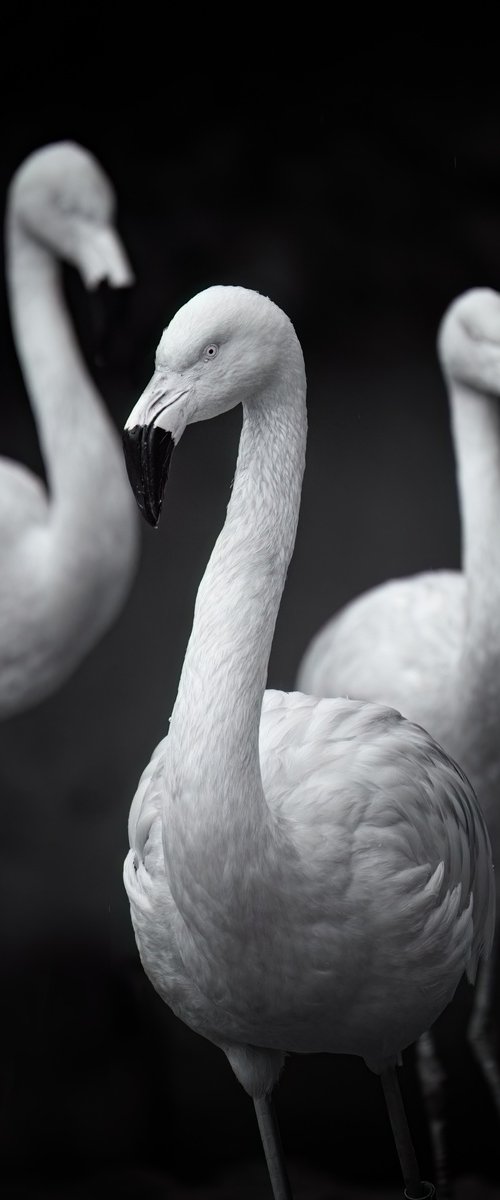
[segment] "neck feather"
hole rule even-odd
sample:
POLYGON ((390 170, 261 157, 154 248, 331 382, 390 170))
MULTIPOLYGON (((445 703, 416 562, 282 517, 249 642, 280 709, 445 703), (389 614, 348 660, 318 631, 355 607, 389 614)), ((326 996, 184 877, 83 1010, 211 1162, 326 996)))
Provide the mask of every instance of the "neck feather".
POLYGON ((276 835, 263 793, 259 760, 259 729, 261 708, 275 623, 296 533, 306 443, 305 379, 301 360, 277 389, 261 394, 243 410, 243 424, 234 484, 225 524, 217 541, 198 592, 193 623, 168 737, 168 767, 169 807, 165 852, 175 866, 175 875, 181 887, 183 872, 207 873, 206 890, 241 866, 245 846, 251 862, 276 835))
POLYGON ((450 399, 457 468, 462 530, 462 558, 467 587, 468 609, 468 633, 474 643, 490 638, 490 650, 495 643, 500 651, 500 542, 499 531, 500 499, 500 405, 497 397, 476 391, 460 382, 452 381, 450 399))
MULTIPOLYGON (((118 440, 82 357, 66 310, 59 265, 52 253, 25 230, 11 210, 7 222, 7 276, 14 339, 36 423, 50 491, 52 519, 68 525, 74 538, 75 528, 92 518, 91 505, 83 508, 81 501, 82 491, 88 501, 89 485, 94 477, 103 483, 110 471, 124 475, 118 440)), ((124 477, 122 504, 129 509, 124 477)))

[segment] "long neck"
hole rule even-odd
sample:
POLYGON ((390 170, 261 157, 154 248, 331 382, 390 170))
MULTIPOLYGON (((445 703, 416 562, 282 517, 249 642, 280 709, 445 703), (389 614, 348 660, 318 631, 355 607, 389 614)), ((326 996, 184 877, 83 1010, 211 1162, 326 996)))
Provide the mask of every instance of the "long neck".
POLYGON ((452 381, 450 385, 450 399, 457 468, 462 528, 462 558, 467 590, 467 637, 472 645, 488 645, 490 652, 496 649, 500 654, 500 546, 499 525, 500 503, 500 405, 496 397, 474 390, 461 382, 452 381))
POLYGON ((306 443, 305 380, 301 359, 275 392, 263 394, 243 411, 243 424, 234 484, 225 524, 217 541, 198 592, 193 625, 171 721, 168 743, 170 805, 166 851, 175 867, 170 874, 196 873, 207 893, 215 889, 246 861, 249 867, 267 849, 275 834, 263 792, 259 759, 259 729, 261 708, 275 623, 296 533, 306 443))
POLYGON ((83 508, 81 482, 85 482, 84 493, 87 503, 93 476, 104 480, 120 461, 119 444, 82 357, 67 314, 60 276, 60 267, 53 254, 25 230, 11 208, 7 221, 7 273, 13 335, 36 423, 49 486, 52 518, 66 524, 74 536, 79 525, 92 519, 91 506, 83 508))

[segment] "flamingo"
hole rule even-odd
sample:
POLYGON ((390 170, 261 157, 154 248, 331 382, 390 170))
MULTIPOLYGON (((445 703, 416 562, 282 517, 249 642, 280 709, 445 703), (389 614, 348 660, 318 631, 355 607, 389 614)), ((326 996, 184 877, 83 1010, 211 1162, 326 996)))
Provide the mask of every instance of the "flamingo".
POLYGON ((63 683, 115 618, 127 595, 137 560, 138 529, 118 435, 112 425, 78 347, 64 303, 59 264, 60 259, 77 266, 88 289, 94 289, 103 279, 119 289, 132 283, 131 268, 113 225, 114 198, 111 184, 91 154, 73 142, 59 142, 34 151, 18 168, 9 187, 6 222, 7 283, 14 339, 37 426, 49 487, 23 465, 7 458, 0 459, 0 717, 7 717, 36 703, 63 683))
POLYGON ((144 517, 157 526, 171 454, 186 426, 243 404, 243 423, 234 483, 226 518, 198 591, 194 619, 169 728, 142 775, 131 807, 124 877, 139 954, 149 980, 177 1016, 224 1051, 238 1081, 253 1099, 275 1200, 291 1197, 271 1094, 288 1051, 357 1054, 381 1077, 408 1197, 434 1196, 433 1186, 421 1180, 403 1108, 396 1068, 402 1050, 427 1029, 450 1001, 464 971, 473 978, 480 958, 489 952, 494 918, 492 867, 486 826, 466 777, 424 730, 379 704, 265 690, 273 631, 296 534, 306 443, 306 382, 301 346, 289 318, 269 298, 241 287, 213 286, 195 296, 176 313, 159 342, 154 375, 125 423, 124 447, 131 484, 144 517))
MULTIPOLYGON (((497 532, 500 501, 500 295, 490 288, 476 288, 457 297, 445 313, 438 335, 438 352, 449 395, 462 527, 462 571, 434 571, 383 584, 358 597, 320 630, 304 654, 296 685, 320 696, 347 694, 396 706, 407 717, 425 726, 453 758, 457 756, 474 786, 488 825, 495 863, 500 863, 500 620, 500 547, 497 532)), ((481 965, 468 1031, 471 1047, 484 1076, 500 1120, 500 1072, 495 1057, 492 1029, 492 1007, 495 955, 481 965)), ((443 1108, 440 1094, 441 1068, 428 1077, 425 1067, 432 1050, 427 1037, 421 1046, 424 1084, 439 1115, 443 1108)), ((439 1147, 439 1121, 434 1130, 436 1154, 442 1158, 445 1149, 439 1147)))

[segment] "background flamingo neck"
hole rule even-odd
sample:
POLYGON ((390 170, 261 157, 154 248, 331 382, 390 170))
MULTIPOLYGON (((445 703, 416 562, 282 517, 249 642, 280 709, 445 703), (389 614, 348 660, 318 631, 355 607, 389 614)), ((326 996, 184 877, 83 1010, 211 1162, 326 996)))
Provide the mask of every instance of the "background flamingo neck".
POLYGON ((491 651, 495 645, 500 653, 500 403, 497 397, 477 391, 460 382, 452 381, 450 394, 452 425, 455 446, 462 531, 462 560, 467 586, 468 608, 468 629, 475 643, 489 641, 491 651))
POLYGON ((56 506, 61 500, 66 514, 74 496, 80 494, 79 477, 89 479, 93 469, 93 459, 104 465, 105 458, 118 459, 117 440, 96 388, 88 372, 67 314, 59 264, 54 255, 23 228, 11 211, 7 223, 7 274, 13 335, 38 432, 52 500, 56 506))

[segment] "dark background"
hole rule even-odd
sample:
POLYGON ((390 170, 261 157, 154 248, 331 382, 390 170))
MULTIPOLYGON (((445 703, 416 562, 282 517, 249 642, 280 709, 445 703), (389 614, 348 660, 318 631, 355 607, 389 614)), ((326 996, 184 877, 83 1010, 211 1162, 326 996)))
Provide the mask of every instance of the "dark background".
MULTIPOLYGON (((88 298, 74 273, 66 272, 68 300, 91 369, 119 429, 150 375, 160 331, 183 301, 211 283, 239 283, 267 293, 290 314, 302 343, 308 372, 310 433, 299 533, 276 630, 268 684, 291 689, 301 654, 316 628, 345 601, 388 577, 459 563, 459 525, 446 396, 435 353, 437 325, 449 301, 470 285, 500 286, 500 83, 489 47, 417 48, 416 61, 388 53, 386 66, 368 49, 343 48, 325 61, 290 55, 277 71, 254 60, 247 66, 222 48, 214 16, 193 18, 191 33, 204 64, 196 69, 184 38, 142 26, 138 11, 115 44, 94 6, 75 5, 52 26, 25 6, 5 7, 0 186, 2 204, 13 172, 30 150, 68 136, 94 151, 116 187, 120 228, 138 283, 126 298, 109 298, 114 330, 103 362, 94 352, 102 320, 101 297, 88 298)), ((140 968, 120 873, 127 846, 127 814, 139 774, 167 726, 189 631, 197 586, 225 514, 237 448, 240 414, 191 427, 174 459, 161 529, 142 528, 141 565, 123 615, 65 686, 45 703, 0 725, 0 1064, 0 1172, 6 1197, 227 1197, 268 1195, 252 1108, 220 1052, 185 1028, 161 1003, 140 968)), ((357 1059, 318 1057, 290 1059, 276 1095, 297 1199, 400 1193, 399 1175, 378 1081, 357 1059)), ((466 990, 439 1025, 448 1070, 452 1168, 470 1197, 480 1177, 487 1196, 499 1187, 498 1133, 488 1095, 460 1035, 470 999, 466 990)), ((0 450, 43 472, 34 426, 12 345, 4 283, 0 295, 0 450)), ((425 1175, 433 1172, 411 1050, 403 1085, 425 1175)))

